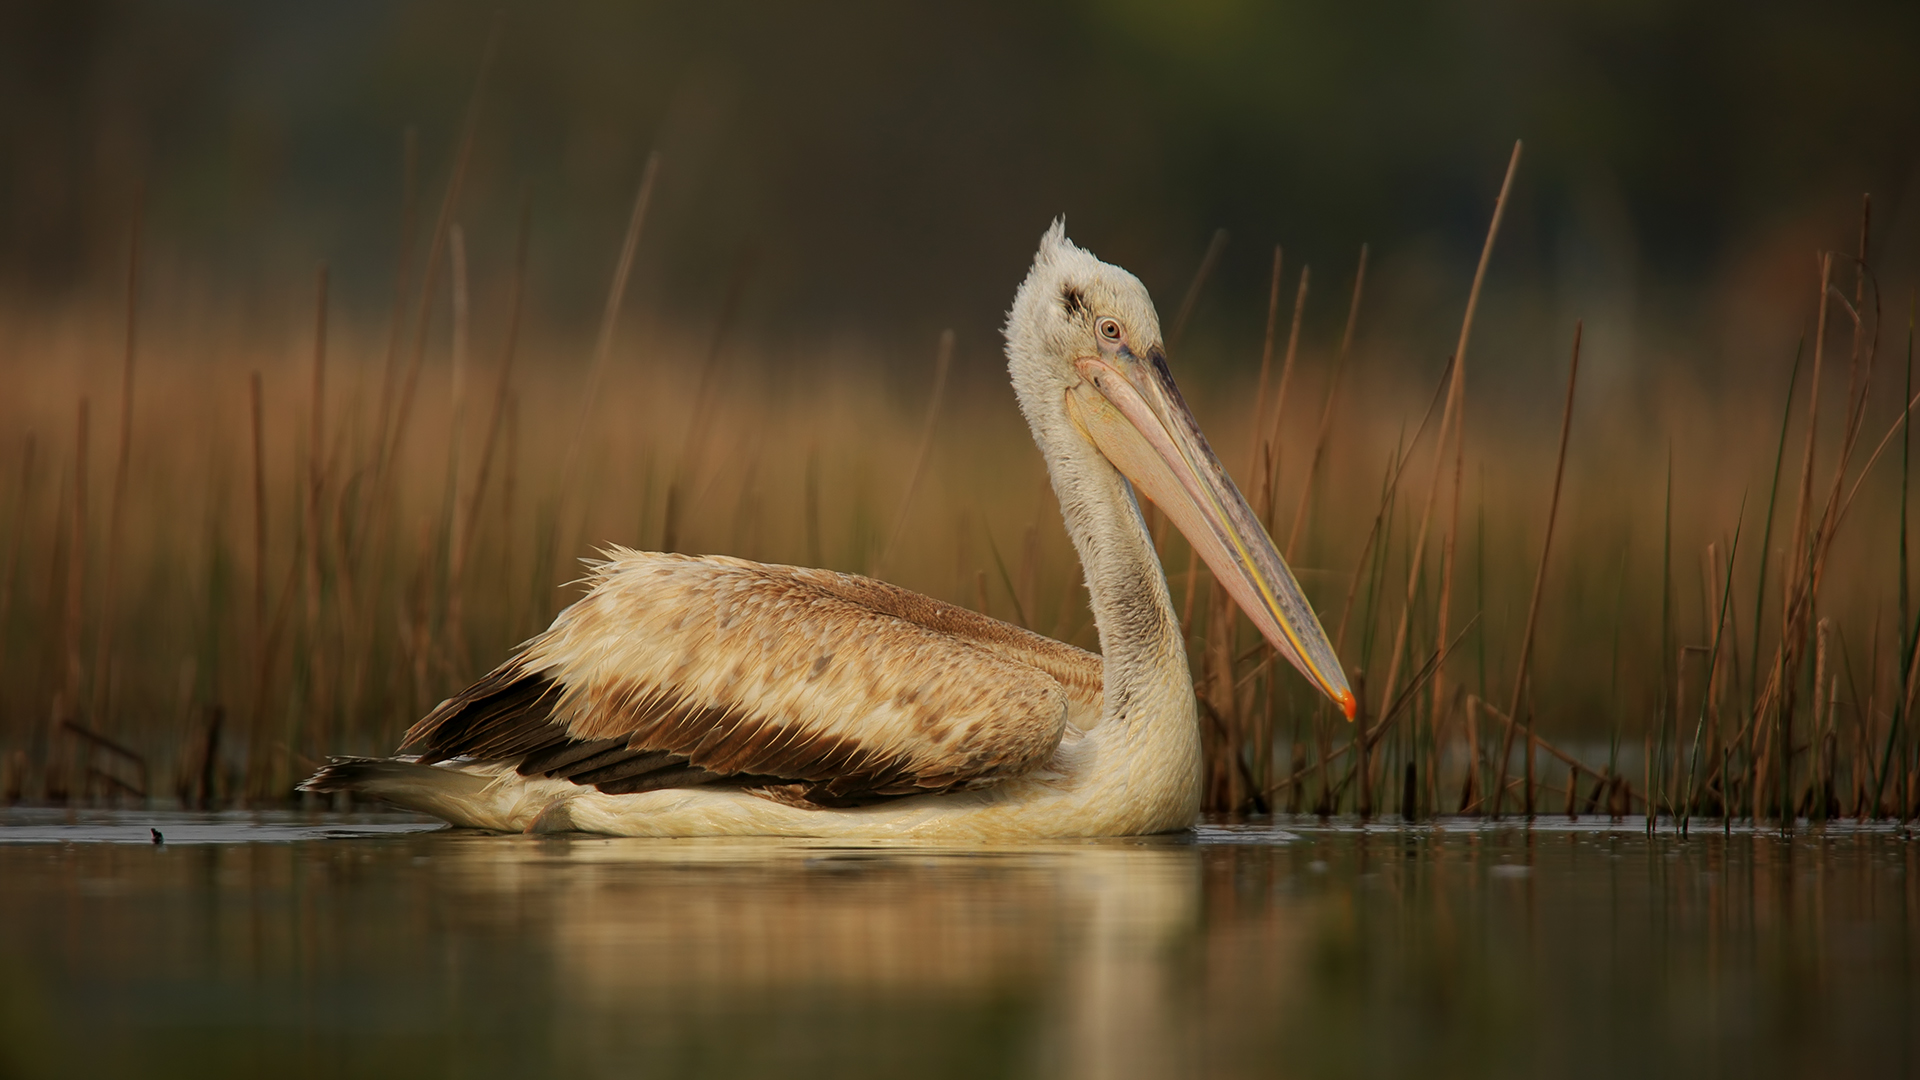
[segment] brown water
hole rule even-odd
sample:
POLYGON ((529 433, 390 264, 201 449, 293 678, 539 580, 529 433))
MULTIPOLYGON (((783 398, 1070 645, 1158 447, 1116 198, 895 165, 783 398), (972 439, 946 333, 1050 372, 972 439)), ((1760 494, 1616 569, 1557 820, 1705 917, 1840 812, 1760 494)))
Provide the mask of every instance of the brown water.
POLYGON ((1207 829, 1180 837, 965 850, 791 842, 495 837, 445 830, 411 819, 13 813, 0 814, 0 1076, 958 1076, 1888 1076, 1920 1073, 1920 865, 1904 832, 1845 831, 1647 837, 1637 826, 1330 828, 1310 820, 1207 829))

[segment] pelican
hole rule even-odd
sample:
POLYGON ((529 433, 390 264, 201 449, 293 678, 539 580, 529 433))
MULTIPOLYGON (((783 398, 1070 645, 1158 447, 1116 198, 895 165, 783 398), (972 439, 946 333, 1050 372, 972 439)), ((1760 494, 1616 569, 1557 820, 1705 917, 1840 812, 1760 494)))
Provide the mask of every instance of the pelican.
POLYGON ((406 733, 396 758, 334 758, 301 786, 309 792, 354 791, 463 826, 502 832, 576 831, 625 836, 794 836, 970 842, 1148 834, 1190 828, 1200 811, 1202 763, 1196 704, 1179 620, 1134 492, 1144 492, 1178 527, 1270 644, 1351 718, 1356 706, 1333 649, 1297 582, 1197 426, 1167 367, 1157 313, 1140 280, 1071 243, 1058 219, 1044 236, 1004 326, 1009 373, 1082 565, 1101 650, 1097 655, 868 577, 733 559, 611 549, 588 572, 589 591, 501 666, 433 710, 406 733))

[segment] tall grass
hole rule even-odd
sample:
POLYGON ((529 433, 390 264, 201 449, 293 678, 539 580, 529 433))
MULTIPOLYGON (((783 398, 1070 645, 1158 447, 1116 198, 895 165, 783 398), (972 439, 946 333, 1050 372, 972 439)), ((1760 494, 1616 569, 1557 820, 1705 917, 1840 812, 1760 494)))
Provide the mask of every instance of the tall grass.
MULTIPOLYGON (((1091 648, 1097 637, 1041 464, 999 376, 996 343, 940 340, 923 390, 894 394, 869 373, 894 358, 775 354, 731 325, 754 263, 743 255, 713 326, 622 331, 620 317, 658 162, 642 178, 591 349, 562 332, 526 333, 527 214, 509 266, 470 265, 457 211, 465 143, 418 266, 404 254, 389 324, 375 327, 331 311, 325 268, 284 336, 145 320, 137 242, 119 309, 5 310, 0 420, 0 799, 59 802, 179 800, 192 805, 282 805, 299 776, 327 754, 386 752, 410 721, 540 629, 571 596, 579 559, 608 542, 863 570, 1091 648), (116 408, 109 487, 98 490, 90 415, 102 401, 116 408)), ((1367 347, 1364 246, 1337 300, 1346 316, 1330 341, 1308 333, 1309 270, 1299 271, 1282 348, 1283 261, 1275 250, 1259 363, 1187 386, 1201 419, 1314 598, 1362 697, 1361 723, 1345 725, 1260 640, 1162 516, 1148 514, 1188 634, 1207 747, 1209 809, 1429 816, 1444 812, 1793 819, 1911 817, 1920 798, 1912 724, 1920 634, 1906 590, 1907 380, 1897 394, 1880 364, 1880 307, 1867 250, 1825 257, 1806 285, 1811 373, 1794 361, 1783 422, 1673 376, 1653 387, 1676 419, 1664 434, 1616 398, 1578 423, 1570 374, 1557 456, 1524 425, 1468 411, 1468 337, 1496 236, 1492 228, 1451 360, 1412 382, 1367 347), (1738 495, 1771 478, 1765 520, 1746 522, 1738 495), (1662 574, 1629 577, 1659 543, 1662 574), (1659 449, 1673 439, 1663 510, 1659 449)), ((1183 340, 1226 238, 1216 235, 1170 325, 1183 340)))

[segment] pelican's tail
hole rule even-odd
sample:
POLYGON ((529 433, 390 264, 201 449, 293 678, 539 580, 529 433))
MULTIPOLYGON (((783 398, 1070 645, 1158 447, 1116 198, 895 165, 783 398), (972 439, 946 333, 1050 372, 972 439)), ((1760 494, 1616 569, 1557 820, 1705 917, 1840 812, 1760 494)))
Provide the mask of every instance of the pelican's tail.
POLYGON ((539 812, 528 805, 526 786, 509 768, 503 774, 451 763, 428 765, 409 758, 334 757, 299 786, 297 790, 320 793, 345 791, 444 819, 453 825, 499 831, 521 831, 539 812))

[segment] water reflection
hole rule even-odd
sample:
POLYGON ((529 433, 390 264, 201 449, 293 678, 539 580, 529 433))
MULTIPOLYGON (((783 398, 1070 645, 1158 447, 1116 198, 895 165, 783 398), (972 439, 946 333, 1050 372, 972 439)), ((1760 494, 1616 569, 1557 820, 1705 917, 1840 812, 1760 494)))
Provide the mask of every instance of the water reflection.
MULTIPOLYGON (((1763 834, 1651 839, 1634 832, 1322 830, 1304 823, 1181 838, 963 850, 785 842, 501 838, 442 832, 191 846, 0 842, 0 1076, 116 1070, 133 1075, 720 1075, 846 1076, 1661 1075, 1736 1072, 1761 1076, 1910 1071, 1920 1059, 1911 1023, 1920 957, 1912 845, 1897 835, 1838 832, 1787 842, 1763 834)), ((26 826, 0 819, 0 841, 26 826)))
POLYGON ((948 1064, 1085 1076, 1164 1076, 1179 1063, 1182 1018, 1168 960, 1197 930, 1202 891, 1201 852, 1188 842, 1137 841, 956 851, 764 841, 672 842, 577 839, 503 845, 489 838, 448 844, 443 872, 460 910, 500 933, 544 935, 558 1011, 569 1019, 565 1053, 585 1063, 651 1056, 660 1044, 720 1019, 740 1070, 774 1067, 796 1053, 787 1040, 810 1041, 802 1018, 824 1011, 852 1020, 838 1049, 896 1059, 918 1072, 944 1072, 948 1064), (749 1045, 772 1031, 775 1045, 749 1045))

